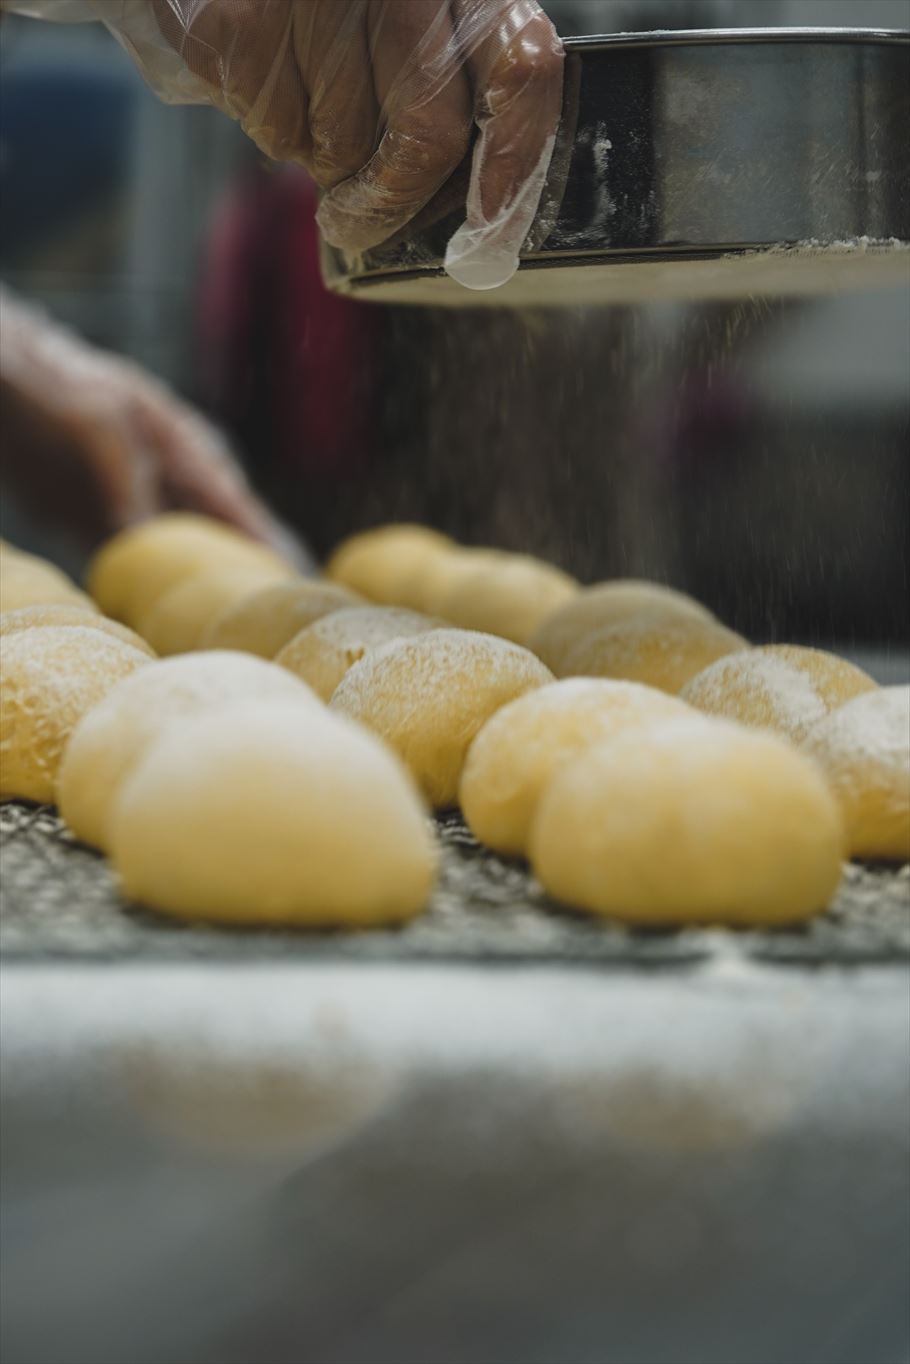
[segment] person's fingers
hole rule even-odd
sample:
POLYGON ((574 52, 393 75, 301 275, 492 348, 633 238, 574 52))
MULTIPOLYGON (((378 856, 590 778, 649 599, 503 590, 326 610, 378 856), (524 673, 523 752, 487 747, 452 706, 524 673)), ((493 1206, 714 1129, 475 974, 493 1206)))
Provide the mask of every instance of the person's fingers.
POLYGON ((328 189, 355 174, 368 162, 375 148, 380 112, 374 92, 368 42, 368 0, 349 0, 349 4, 294 5, 294 52, 308 89, 311 150, 307 167, 321 188, 328 189))

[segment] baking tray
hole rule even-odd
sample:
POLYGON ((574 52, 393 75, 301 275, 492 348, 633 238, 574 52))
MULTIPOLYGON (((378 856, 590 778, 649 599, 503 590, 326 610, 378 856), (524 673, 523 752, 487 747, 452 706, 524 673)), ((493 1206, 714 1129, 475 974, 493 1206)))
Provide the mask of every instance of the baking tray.
POLYGON ((331 288, 368 300, 393 303, 534 306, 814 293, 910 281, 910 60, 910 33, 870 29, 772 28, 641 33, 568 39, 564 113, 546 191, 513 281, 489 293, 468 292, 444 276, 445 245, 464 214, 465 173, 458 174, 406 232, 357 257, 325 246, 322 269, 331 288))

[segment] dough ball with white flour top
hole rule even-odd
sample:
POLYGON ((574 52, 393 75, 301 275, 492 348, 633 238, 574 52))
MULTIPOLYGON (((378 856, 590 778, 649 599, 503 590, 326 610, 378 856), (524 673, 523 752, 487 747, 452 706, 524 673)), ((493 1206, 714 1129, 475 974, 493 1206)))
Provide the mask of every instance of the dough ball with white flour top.
POLYGON ((747 641, 712 618, 661 606, 647 608, 606 625, 598 626, 579 636, 563 657, 561 672, 564 676, 587 675, 634 681, 674 694, 678 694, 690 679, 719 657, 749 648, 747 641))
POLYGON ((325 575, 372 601, 392 605, 399 603, 402 585, 437 555, 452 548, 454 544, 449 537, 427 527, 406 523, 393 523, 351 536, 337 547, 326 564, 325 575))
POLYGON ((58 626, 81 626, 97 630, 133 646, 153 658, 154 652, 149 644, 130 628, 101 614, 92 603, 91 610, 81 605, 58 604, 54 605, 24 607, 0 614, 0 638, 25 630, 58 626))
POLYGON ((153 666, 147 654, 94 628, 75 626, 23 630, 4 638, 0 658, 0 798, 18 798, 45 803, 53 802, 57 774, 64 748, 77 723, 120 680, 142 666, 153 666))
POLYGON ((544 618, 578 591, 577 581, 556 567, 530 556, 508 554, 468 574, 438 600, 438 613, 448 621, 460 627, 498 635, 525 645, 544 618))
POLYGON ((374 607, 344 609, 324 616, 298 633, 275 658, 275 662, 300 677, 325 701, 329 701, 345 674, 372 649, 439 628, 441 621, 401 608, 374 607))
POLYGON ((467 822, 478 840, 504 855, 523 855, 526 851, 530 827, 542 791, 559 767, 597 743, 636 726, 658 722, 668 716, 691 714, 679 699, 640 684, 593 678, 571 678, 550 684, 516 699, 497 711, 478 733, 468 753, 459 789, 459 802, 467 822))
POLYGON ((196 574, 170 588, 136 622, 136 628, 149 642, 159 655, 165 656, 192 651, 201 647, 202 639, 211 623, 228 607, 246 598, 278 577, 285 578, 285 571, 264 566, 247 565, 213 568, 196 574))
POLYGON ((176 724, 146 752, 122 788, 109 822, 111 857, 125 896, 173 915, 232 923, 363 927, 406 920, 427 904, 435 878, 436 854, 430 823, 409 775, 395 756, 373 735, 320 707, 257 700, 219 708, 210 714, 176 724))
POLYGON ((738 721, 749 726, 770 729, 798 742, 817 721, 830 711, 856 695, 877 688, 874 680, 855 665, 822 650, 792 645, 772 645, 759 647, 715 662, 693 678, 682 693, 683 699, 693 707, 705 713, 738 721))
POLYGON ((297 578, 273 583, 250 594, 230 605, 213 620, 202 636, 201 647, 209 649, 235 649, 271 659, 304 628, 329 613, 357 605, 360 599, 351 591, 338 584, 323 580, 297 578))
POLYGON ((479 729, 496 710, 518 696, 553 681, 552 675, 531 652, 495 636, 456 630, 437 630, 373 650, 347 672, 332 698, 331 707, 354 718, 380 734, 405 761, 433 807, 448 808, 455 803, 466 752, 479 729))
POLYGON ((839 807, 817 766, 781 738, 695 715, 636 730, 599 745, 559 770, 544 792, 530 833, 532 868, 550 895, 566 904, 631 923, 657 925, 697 923, 772 925, 799 922, 826 908, 841 880, 844 831, 839 807))
POLYGON ((564 662, 568 653, 579 639, 596 628, 608 626, 644 610, 658 608, 671 615, 697 616, 713 620, 713 614, 693 598, 679 591, 655 582, 632 579, 616 579, 581 588, 568 600, 546 616, 530 640, 528 645, 557 676, 566 676, 564 662))
POLYGON ((36 556, 10 551, 4 555, 0 579, 0 614, 27 607, 66 604, 78 606, 87 612, 96 612, 95 604, 63 573, 52 564, 36 556))
POLYGON ((819 763, 843 809, 851 857, 910 861, 910 686, 892 686, 863 692, 819 720, 806 735, 802 748, 819 763))
POLYGON ((213 651, 161 660, 118 684, 76 727, 67 746, 57 779, 57 797, 61 815, 78 838, 91 845, 105 849, 108 818, 125 780, 146 751, 175 721, 203 715, 227 703, 256 698, 265 703, 295 703, 318 709, 319 703, 309 688, 282 668, 242 653, 213 651))

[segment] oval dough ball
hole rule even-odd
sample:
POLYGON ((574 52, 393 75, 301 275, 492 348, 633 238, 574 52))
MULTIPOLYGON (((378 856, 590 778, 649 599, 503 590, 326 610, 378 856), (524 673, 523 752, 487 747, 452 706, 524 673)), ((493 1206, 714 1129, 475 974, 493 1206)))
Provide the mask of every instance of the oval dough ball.
POLYGON ((16 551, 5 554, 0 575, 0 614, 27 607, 66 604, 80 607, 87 612, 96 613, 96 607, 89 597, 78 589, 74 583, 52 564, 37 557, 16 551))
POLYGON ((80 718, 104 697, 114 684, 138 668, 151 663, 146 654, 95 629, 80 627, 48 627, 17 632, 3 640, 0 674, 0 798, 18 798, 44 803, 53 803, 56 777, 65 745, 80 718))
POLYGON ((248 597, 278 577, 284 576, 286 570, 265 566, 246 565, 241 567, 219 567, 196 574, 174 586, 156 601, 147 613, 139 618, 135 626, 161 656, 188 652, 200 648, 205 633, 214 620, 229 607, 248 597))
POLYGON ((67 746, 57 779, 57 797, 61 815, 75 835, 87 844, 107 849, 106 826, 121 787, 145 752, 176 721, 205 714, 226 703, 255 698, 266 702, 295 703, 319 708, 319 703, 309 688, 286 671, 263 660, 240 653, 213 651, 163 660, 118 684, 76 727, 67 746))
POLYGON ((747 641, 712 618, 693 613, 683 614, 674 608, 654 607, 595 628, 578 638, 564 656, 562 675, 589 675, 636 681, 673 694, 679 693, 686 682, 718 657, 749 648, 747 641))
POLYGON ((90 608, 80 605, 70 605, 66 604, 24 607, 0 614, 0 638, 26 629, 43 628, 51 626, 82 626, 100 631, 130 645, 151 657, 155 656, 151 646, 129 627, 100 614, 92 603, 90 608))
POLYGON ((545 617, 577 592, 578 582, 558 568, 529 556, 508 554, 498 563, 480 567, 449 591, 440 601, 438 614, 459 627, 498 635, 525 645, 545 617))
POLYGON ((121 790, 109 823, 112 857, 125 896, 174 915, 225 922, 365 927, 408 919, 425 907, 434 885, 436 854, 430 824, 407 772, 391 752, 372 735, 321 708, 253 701, 223 707, 175 726, 148 750, 121 790))
POLYGON ((273 576, 290 576, 293 569, 270 549, 222 523, 190 513, 174 512, 157 517, 121 532, 105 543, 92 560, 87 577, 88 590, 105 613, 138 628, 142 617, 147 616, 157 600, 181 581, 208 569, 255 566, 273 568, 273 576))
POLYGON ((863 692, 818 721, 804 738, 803 749, 820 764, 843 810, 851 857, 905 861, 910 859, 910 686, 893 686, 863 692))
POLYGON ((439 615, 442 602, 454 593, 458 587, 482 569, 496 570, 509 556, 502 550, 453 546, 435 554, 420 564, 419 569, 398 585, 397 604, 431 615, 439 615))
POLYGON ((329 701, 347 671, 371 649, 438 628, 441 623, 418 613, 400 608, 362 607, 337 611, 323 617, 299 632, 275 658, 275 662, 302 678, 324 701, 329 701))
POLYGON ((658 608, 670 615, 696 616, 713 620, 713 613, 690 596, 659 583, 633 579, 616 579, 581 588, 568 600, 545 618, 531 639, 528 645, 557 676, 566 675, 564 665, 567 654, 579 639, 596 628, 608 626, 644 610, 658 608))
POLYGON ((682 693, 685 702, 704 713, 738 721, 749 726, 770 729, 798 742, 821 717, 853 696, 877 688, 874 680, 859 668, 834 655, 817 649, 787 645, 758 646, 742 654, 719 660, 692 678, 682 693))
POLYGON ((529 839, 533 869, 548 893, 566 904, 635 924, 662 925, 687 924, 775 925, 799 922, 826 908, 841 878, 844 832, 840 809, 817 767, 784 740, 722 722, 695 717, 666 721, 599 745, 558 771, 541 799, 529 839))
POLYGON ((380 734, 406 762, 432 806, 444 808, 454 805, 467 749, 482 725, 496 710, 518 696, 554 680, 550 673, 530 651, 497 637, 465 631, 437 630, 372 650, 344 676, 332 698, 331 709, 346 713, 380 734))
POLYGON ((314 579, 292 579, 271 584, 230 605, 214 619, 202 636, 201 648, 235 649, 271 659, 300 631, 325 615, 358 604, 360 600, 353 592, 337 584, 314 579))
POLYGON ((459 801, 466 820, 478 840, 502 855, 525 855, 532 820, 542 791, 558 768, 596 743, 632 727, 691 712, 678 699, 660 691, 633 683, 594 678, 572 678, 553 683, 516 699, 497 711, 479 732, 469 750, 460 784, 459 801))
POLYGON ((337 547, 326 564, 326 576, 371 600, 384 604, 398 604, 401 584, 423 569, 424 564, 440 552, 450 549, 454 544, 449 537, 427 527, 406 523, 393 523, 351 536, 337 547))

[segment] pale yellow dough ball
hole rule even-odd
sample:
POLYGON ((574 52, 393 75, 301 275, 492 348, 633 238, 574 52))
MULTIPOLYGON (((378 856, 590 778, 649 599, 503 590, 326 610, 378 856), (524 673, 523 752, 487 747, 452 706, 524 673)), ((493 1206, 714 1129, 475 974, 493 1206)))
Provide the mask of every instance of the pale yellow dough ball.
POLYGON ((542 797, 530 834, 532 868, 549 894, 568 905, 635 924, 660 925, 696 924, 775 925, 802 921, 827 907, 840 882, 844 844, 843 820, 837 804, 817 766, 778 737, 702 717, 672 719, 599 745, 558 771, 542 797))
POLYGON ((564 656, 561 673, 566 676, 587 675, 634 681, 674 694, 679 693, 687 681, 719 657, 749 648, 747 641, 712 618, 682 613, 675 608, 653 607, 625 617, 607 625, 595 627, 578 638, 564 656))
POLYGON ((525 855, 532 820, 542 791, 560 766, 597 743, 632 728, 691 712, 676 698, 640 684, 593 678, 572 678, 553 683, 516 699, 497 711, 478 733, 469 751, 460 783, 459 802, 470 829, 481 842, 504 855, 525 855))
POLYGON ((96 612, 95 604, 63 573, 52 564, 38 557, 16 551, 4 553, 0 575, 0 614, 27 607, 66 604, 80 607, 87 612, 96 612))
POLYGON ((379 739, 321 708, 255 701, 226 706, 174 726, 148 750, 121 790, 110 820, 111 857, 125 896, 172 915, 231 923, 366 927, 409 919, 426 906, 434 883, 437 852, 425 810, 404 767, 379 739))
POLYGON ((214 568, 195 574, 168 590, 136 623, 136 627, 160 656, 189 652, 202 647, 202 640, 213 621, 225 610, 241 601, 271 582, 286 575, 286 570, 265 565, 246 565, 214 568))
POLYGON ((57 780, 57 801, 63 818, 78 838, 92 846, 107 849, 106 831, 111 810, 126 779, 152 743, 158 740, 175 721, 202 715, 223 704, 248 699, 318 707, 319 703, 309 688, 283 669, 252 656, 225 650, 179 656, 157 662, 117 684, 76 726, 64 753, 57 780))
POLYGON ((405 761, 431 804, 441 809, 454 805, 466 753, 478 730, 495 711, 516 697, 554 680, 548 670, 526 649, 494 636, 455 630, 436 630, 372 650, 344 676, 332 698, 331 709, 347 714, 380 734, 405 761))
POLYGON ((372 601, 392 605, 400 603, 401 586, 422 569, 436 555, 452 548, 453 543, 449 537, 427 527, 406 523, 392 523, 351 536, 337 547, 326 564, 325 575, 372 601))
POLYGON ((64 747, 77 723, 120 679, 151 662, 147 654, 91 627, 50 627, 21 631, 4 638, 0 655, 0 799, 19 798, 48 804, 54 800, 55 782, 64 747))
POLYGON ((275 658, 275 662, 302 678, 324 701, 329 701, 347 671, 371 649, 438 628, 441 623, 421 614, 401 608, 386 607, 356 607, 327 614, 298 633, 275 658))
POLYGON ((721 659, 691 679, 682 694, 687 703, 704 713, 738 721, 749 726, 770 729, 798 743, 816 721, 833 709, 854 696, 876 688, 874 680, 859 668, 836 656, 817 649, 788 645, 758 646, 748 652, 721 659))
POLYGON ((715 619, 710 611, 690 596, 659 583, 634 579, 615 579, 581 588, 570 598, 546 616, 530 640, 528 645, 557 676, 566 676, 565 659, 577 641, 594 629, 605 627, 649 609, 659 609, 669 616, 678 615, 715 619))
POLYGON ((905 861, 910 859, 910 686, 892 686, 863 692, 819 720, 809 731, 803 742, 803 749, 820 764, 841 806, 844 814, 851 857, 905 861))
POLYGON ((455 583, 439 600, 438 613, 449 622, 460 627, 498 635, 525 645, 543 619, 577 592, 578 582, 556 567, 530 556, 509 554, 481 565, 455 583))
POLYGON ((92 603, 90 607, 65 604, 23 607, 0 614, 0 638, 23 630, 56 626, 85 626, 119 639, 151 657, 155 656, 151 646, 135 632, 128 627, 101 614, 92 603))
POLYGON ((105 613, 138 628, 140 620, 147 616, 157 600, 178 583, 198 573, 219 568, 270 567, 274 576, 291 574, 292 568, 271 550, 230 527, 208 518, 185 512, 175 512, 162 515, 121 532, 105 543, 93 558, 87 576, 87 586, 92 596, 105 613))
POLYGON ((353 592, 337 584, 321 580, 297 578, 271 584, 248 595, 230 605, 213 620, 202 636, 201 648, 235 649, 271 659, 300 631, 325 615, 357 604, 360 600, 353 592))

